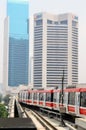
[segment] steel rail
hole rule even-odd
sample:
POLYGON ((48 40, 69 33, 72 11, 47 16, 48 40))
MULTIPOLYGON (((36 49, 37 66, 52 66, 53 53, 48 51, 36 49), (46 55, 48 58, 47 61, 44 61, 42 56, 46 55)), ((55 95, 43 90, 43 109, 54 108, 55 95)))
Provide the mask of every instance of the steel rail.
MULTIPOLYGON (((41 115, 35 111, 31 110, 29 110, 32 114, 33 115, 37 118, 37 119, 46 129, 47 130, 59 130, 54 126, 41 115)), ((28 110, 26 109, 25 108, 25 112, 28 118, 29 114, 28 116, 28 110)))

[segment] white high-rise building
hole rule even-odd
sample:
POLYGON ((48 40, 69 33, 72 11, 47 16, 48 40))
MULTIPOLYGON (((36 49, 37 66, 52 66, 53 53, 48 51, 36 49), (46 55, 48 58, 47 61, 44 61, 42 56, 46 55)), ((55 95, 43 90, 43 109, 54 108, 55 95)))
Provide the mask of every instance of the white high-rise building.
POLYGON ((33 87, 38 88, 58 87, 61 87, 62 83, 63 69, 64 71, 64 84, 65 86, 74 84, 78 83, 78 17, 75 15, 71 13, 56 15, 51 14, 44 12, 45 13, 40 13, 34 14, 34 37, 33 54, 34 59, 33 66, 33 87))
POLYGON ((7 60, 6 59, 7 58, 3 56, 4 54, 2 53, 4 53, 3 49, 4 51, 4 43, 6 39, 4 39, 5 35, 5 23, 7 15, 7 5, 6 7, 7 3, 7 0, 0 0, 0 82, 2 85, 3 86, 2 91, 4 92, 5 91, 5 87, 3 83, 3 76, 7 74, 6 73, 4 74, 2 73, 6 71, 4 69, 3 60, 7 60), (4 58, 5 58, 5 59, 4 59, 4 58))

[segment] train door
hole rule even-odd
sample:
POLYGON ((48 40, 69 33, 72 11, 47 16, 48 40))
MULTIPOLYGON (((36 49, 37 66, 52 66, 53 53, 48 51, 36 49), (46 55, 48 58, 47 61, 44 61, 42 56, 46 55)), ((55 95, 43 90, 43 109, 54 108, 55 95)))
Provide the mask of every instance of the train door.
POLYGON ((21 100, 23 103, 23 90, 21 93, 21 100))
POLYGON ((37 93, 37 105, 39 105, 39 93, 37 93))
POLYGON ((25 90, 25 102, 26 104, 27 96, 27 92, 25 90))
POLYGON ((38 92, 34 91, 33 96, 33 104, 36 105, 37 105, 38 102, 37 97, 38 99, 37 94, 37 93, 38 92))
POLYGON ((50 108, 51 109, 53 105, 53 96, 51 91, 47 92, 46 93, 46 107, 50 108))
POLYGON ((66 92, 64 92, 63 97, 64 101, 63 99, 63 104, 65 112, 67 112, 67 108, 68 100, 68 93, 66 92))
POLYGON ((53 109, 57 109, 57 92, 53 92, 53 109))
POLYGON ((68 114, 68 92, 65 92, 65 103, 66 111, 68 114))
POLYGON ((44 94, 45 93, 41 92, 39 94, 39 104, 40 106, 44 106, 44 94))
POLYGON ((46 100, 46 93, 42 93, 44 94, 44 99, 43 106, 45 106, 46 100))
POLYGON ((79 111, 80 103, 80 92, 76 92, 75 97, 75 112, 78 116, 79 115, 79 111))
POLYGON ((79 111, 80 115, 86 116, 86 89, 84 92, 84 90, 80 92, 80 106, 79 111))
POLYGON ((53 109, 58 110, 59 110, 59 93, 56 89, 53 93, 53 109))
POLYGON ((75 105, 75 91, 71 91, 69 92, 68 93, 68 112, 71 113, 75 114, 75 108, 76 110, 75 105))
POLYGON ((28 92, 26 92, 26 104, 28 100, 28 92))
POLYGON ((59 92, 57 92, 57 110, 59 110, 59 92))
POLYGON ((30 94, 31 98, 31 104, 33 104, 33 94, 35 93, 31 92, 30 94))

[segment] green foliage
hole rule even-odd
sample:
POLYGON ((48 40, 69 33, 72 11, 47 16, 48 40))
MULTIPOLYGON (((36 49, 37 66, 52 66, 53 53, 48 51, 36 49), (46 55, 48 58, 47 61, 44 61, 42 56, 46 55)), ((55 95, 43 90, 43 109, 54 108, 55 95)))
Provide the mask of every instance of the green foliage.
POLYGON ((9 115, 8 114, 7 110, 4 104, 0 104, 0 118, 5 118, 9 115))

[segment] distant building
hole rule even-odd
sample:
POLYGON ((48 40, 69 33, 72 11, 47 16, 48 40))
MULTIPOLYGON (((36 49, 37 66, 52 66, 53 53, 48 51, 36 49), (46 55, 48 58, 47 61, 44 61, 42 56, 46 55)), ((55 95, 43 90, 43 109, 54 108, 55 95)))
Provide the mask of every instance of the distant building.
POLYGON ((7 17, 5 21, 5 34, 4 51, 4 64, 5 72, 6 72, 3 77, 4 77, 4 82, 6 87, 6 85, 12 87, 13 87, 21 85, 21 84, 28 85, 28 77, 29 55, 29 18, 29 3, 27 2, 23 2, 20 0, 20 2, 11 2, 8 0, 7 7, 7 17), (6 61, 6 65, 5 63, 6 61))
POLYGON ((6 90, 5 89, 3 86, 5 85, 2 84, 3 80, 3 67, 4 69, 3 64, 3 54, 4 40, 4 23, 7 16, 6 8, 7 4, 7 0, 0 0, 0 87, 1 85, 0 89, 1 91, 0 92, 4 93, 2 92, 6 90))
POLYGON ((64 69, 64 84, 65 86, 78 83, 78 17, 75 15, 71 13, 55 15, 49 14, 45 12, 44 13, 40 13, 34 14, 34 45, 33 54, 34 52, 33 58, 34 56, 33 65, 33 87, 38 88, 58 87, 56 86, 61 87, 62 85, 62 81, 63 71, 64 69))

